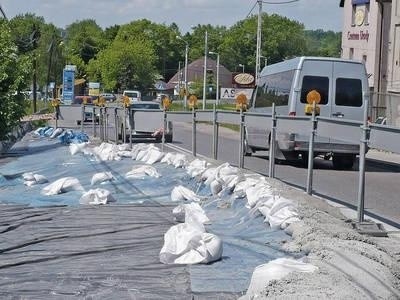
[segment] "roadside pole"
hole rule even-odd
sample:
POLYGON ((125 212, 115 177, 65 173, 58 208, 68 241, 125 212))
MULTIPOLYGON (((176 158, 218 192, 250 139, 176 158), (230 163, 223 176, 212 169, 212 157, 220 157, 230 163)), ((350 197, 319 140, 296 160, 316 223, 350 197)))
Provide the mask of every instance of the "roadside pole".
POLYGON ((316 107, 316 103, 314 100, 313 104, 312 117, 311 119, 312 123, 312 129, 310 135, 309 143, 308 158, 308 169, 307 184, 306 193, 310 195, 312 194, 313 176, 313 172, 314 152, 314 142, 316 133, 317 125, 317 121, 315 113, 316 107))
POLYGON ((276 133, 276 129, 277 121, 275 107, 275 103, 273 103, 272 106, 272 124, 270 140, 269 155, 269 176, 270 178, 274 178, 275 174, 275 153, 276 133))
POLYGON ((244 147, 244 125, 245 121, 244 120, 243 107, 241 107, 240 112, 240 135, 239 154, 239 168, 243 168, 244 166, 244 155, 243 151, 244 147))
POLYGON ((93 105, 92 112, 92 120, 93 132, 93 136, 96 137, 96 113, 95 113, 96 111, 94 106, 93 105))
POLYGON ((118 132, 118 125, 119 127, 118 120, 118 108, 115 108, 114 111, 115 120, 114 118, 115 132, 115 141, 116 145, 117 145, 119 141, 118 132))
POLYGON ((219 125, 217 121, 217 115, 216 106, 214 103, 213 110, 213 153, 213 159, 217 160, 218 154, 218 141, 219 129, 219 125))
POLYGON ((365 162, 367 146, 368 139, 369 129, 367 121, 368 115, 368 102, 366 99, 364 102, 364 114, 363 125, 361 126, 362 136, 360 142, 359 165, 359 175, 358 198, 358 209, 357 207, 358 222, 364 222, 364 206, 365 184, 365 162))
POLYGON ((192 112, 192 154, 195 158, 196 154, 196 111, 193 105, 192 112))

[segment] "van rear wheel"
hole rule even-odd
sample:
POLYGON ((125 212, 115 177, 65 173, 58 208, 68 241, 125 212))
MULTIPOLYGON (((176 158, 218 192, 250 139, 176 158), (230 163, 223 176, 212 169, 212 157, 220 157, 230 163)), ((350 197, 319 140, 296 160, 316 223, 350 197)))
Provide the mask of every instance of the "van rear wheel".
POLYGON ((342 154, 334 153, 333 158, 332 156, 332 161, 334 169, 341 170, 347 170, 352 169, 355 161, 355 155, 353 154, 342 154))

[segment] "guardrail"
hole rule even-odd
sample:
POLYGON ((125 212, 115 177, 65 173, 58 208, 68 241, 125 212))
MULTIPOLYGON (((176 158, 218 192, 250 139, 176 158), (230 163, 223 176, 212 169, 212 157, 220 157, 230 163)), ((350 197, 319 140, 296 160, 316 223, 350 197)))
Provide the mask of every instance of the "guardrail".
MULTIPOLYGON (((359 145, 359 174, 358 197, 358 222, 364 222, 365 163, 365 157, 368 147, 392 152, 400 153, 400 128, 367 123, 367 108, 364 110, 364 122, 335 118, 329 118, 317 116, 290 116, 276 115, 275 106, 272 106, 272 113, 263 113, 224 111, 215 109, 211 110, 169 111, 134 109, 115 107, 70 106, 61 106, 59 112, 59 119, 71 123, 80 124, 82 132, 84 128, 84 121, 88 114, 92 115, 93 136, 97 137, 97 128, 99 132, 99 136, 102 141, 112 141, 119 144, 119 128, 125 133, 128 129, 127 122, 132 123, 129 127, 130 135, 129 141, 132 145, 132 130, 152 130, 163 126, 162 147, 164 149, 167 122, 184 122, 192 124, 192 155, 197 156, 196 145, 197 141, 196 126, 197 122, 208 122, 213 124, 212 159, 218 159, 218 151, 219 129, 220 124, 230 124, 239 125, 239 149, 238 166, 244 168, 244 154, 245 126, 268 128, 271 132, 271 141, 269 151, 269 177, 275 177, 275 154, 277 147, 277 133, 286 132, 308 136, 309 140, 306 192, 312 195, 313 175, 314 141, 316 136, 331 138, 341 141, 359 145), (109 135, 110 124, 114 130, 114 137, 109 135)), ((126 144, 126 134, 121 134, 121 141, 126 144)))

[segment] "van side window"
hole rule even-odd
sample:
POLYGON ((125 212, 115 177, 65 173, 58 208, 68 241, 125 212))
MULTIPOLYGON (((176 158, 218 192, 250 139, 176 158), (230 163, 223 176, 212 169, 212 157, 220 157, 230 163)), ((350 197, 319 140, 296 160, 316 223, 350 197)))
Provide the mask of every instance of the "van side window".
POLYGON ((360 79, 340 78, 336 78, 336 88, 335 101, 336 105, 345 106, 362 107, 362 83, 360 79))
POLYGON ((278 73, 265 76, 261 78, 262 86, 258 86, 256 94, 255 103, 254 107, 271 107, 274 102, 276 106, 283 106, 288 105, 289 97, 290 92, 295 71, 293 70, 284 72, 278 73))
POLYGON ((328 77, 316 76, 304 76, 303 79, 302 83, 301 96, 300 102, 303 103, 307 103, 306 99, 307 95, 310 91, 315 90, 321 95, 321 100, 319 104, 327 104, 328 102, 329 88, 329 79, 328 77))

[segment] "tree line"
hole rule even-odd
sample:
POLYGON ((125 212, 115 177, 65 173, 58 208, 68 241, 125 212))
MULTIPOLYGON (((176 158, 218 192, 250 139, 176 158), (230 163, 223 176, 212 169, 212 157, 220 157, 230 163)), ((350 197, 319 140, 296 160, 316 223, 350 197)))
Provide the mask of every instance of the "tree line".
MULTIPOLYGON (((238 70, 238 62, 244 65, 246 70, 254 70, 255 66, 257 15, 239 21, 231 27, 207 25, 197 25, 189 32, 182 34, 176 23, 167 24, 157 24, 146 19, 136 20, 127 24, 111 26, 103 29, 92 19, 77 21, 61 29, 45 21, 43 17, 30 14, 16 16, 10 20, 0 19, 0 54, 2 63, 0 69, 0 107, 0 120, 0 124, 12 125, 13 120, 18 120, 23 110, 20 92, 31 88, 33 80, 42 88, 52 82, 61 85, 63 68, 67 64, 77 65, 76 77, 101 83, 105 91, 115 92, 122 89, 133 88, 144 91, 152 87, 156 80, 168 81, 178 70, 179 61, 183 65, 185 53, 185 41, 189 46, 189 62, 204 56, 204 41, 206 30, 208 35, 208 51, 219 53, 221 64, 232 71, 238 70)), ((341 33, 321 30, 305 30, 303 24, 275 14, 269 15, 263 12, 261 56, 265 56, 269 64, 300 55, 331 56, 340 57, 341 33)), ((0 129, 0 138, 8 131, 0 129)))

